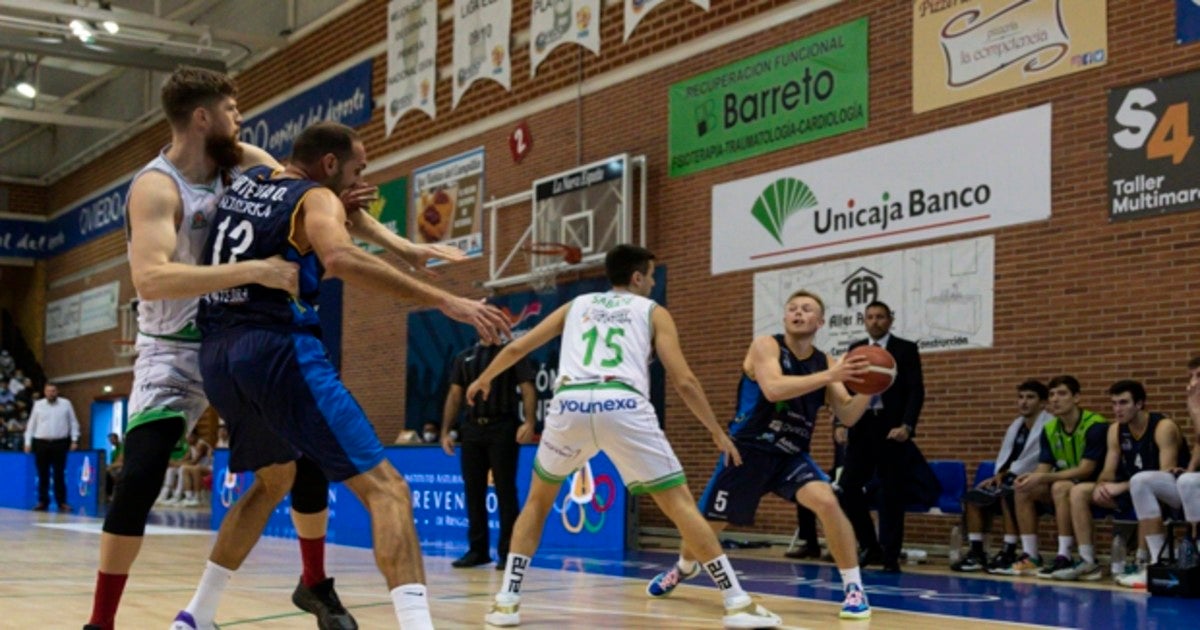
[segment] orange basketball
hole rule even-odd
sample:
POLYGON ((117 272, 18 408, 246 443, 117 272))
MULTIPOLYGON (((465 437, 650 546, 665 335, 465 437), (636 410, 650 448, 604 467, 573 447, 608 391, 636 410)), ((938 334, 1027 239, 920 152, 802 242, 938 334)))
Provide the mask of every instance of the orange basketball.
POLYGON ((860 377, 861 382, 846 382, 845 386, 853 392, 868 395, 880 394, 887 390, 893 383, 897 372, 895 359, 887 350, 879 346, 869 345, 862 345, 851 350, 846 356, 850 357, 865 356, 870 363, 869 372, 860 377))

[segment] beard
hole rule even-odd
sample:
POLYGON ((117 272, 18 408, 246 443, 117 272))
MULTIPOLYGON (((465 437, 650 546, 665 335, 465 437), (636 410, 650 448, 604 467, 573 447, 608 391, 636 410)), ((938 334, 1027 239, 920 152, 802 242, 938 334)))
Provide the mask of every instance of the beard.
POLYGON ((211 135, 205 139, 205 152, 217 164, 218 168, 224 171, 236 167, 242 162, 243 150, 237 137, 211 135))

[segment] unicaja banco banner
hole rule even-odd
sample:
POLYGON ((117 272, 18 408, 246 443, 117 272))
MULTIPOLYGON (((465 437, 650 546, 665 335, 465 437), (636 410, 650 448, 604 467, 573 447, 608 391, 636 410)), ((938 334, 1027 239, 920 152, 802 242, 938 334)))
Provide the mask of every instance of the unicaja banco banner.
POLYGON ((716 274, 936 238, 1046 219, 1051 213, 1051 108, 1050 104, 715 186, 712 195, 712 274, 716 274))

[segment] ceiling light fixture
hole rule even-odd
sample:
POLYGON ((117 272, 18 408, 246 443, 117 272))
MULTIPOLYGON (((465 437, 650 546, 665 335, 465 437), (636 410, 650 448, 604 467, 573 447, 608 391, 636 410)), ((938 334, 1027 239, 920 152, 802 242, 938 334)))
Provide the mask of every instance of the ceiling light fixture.
POLYGON ((38 93, 36 87, 27 81, 21 81, 15 86, 15 90, 22 96, 29 99, 32 99, 36 97, 38 93))
POLYGON ((76 37, 85 44, 89 44, 94 42, 94 34, 92 30, 83 20, 75 19, 69 23, 72 33, 76 37))
POLYGON ((119 32, 120 28, 118 23, 112 20, 107 20, 102 22, 102 26, 106 32, 111 35, 115 35, 119 32))

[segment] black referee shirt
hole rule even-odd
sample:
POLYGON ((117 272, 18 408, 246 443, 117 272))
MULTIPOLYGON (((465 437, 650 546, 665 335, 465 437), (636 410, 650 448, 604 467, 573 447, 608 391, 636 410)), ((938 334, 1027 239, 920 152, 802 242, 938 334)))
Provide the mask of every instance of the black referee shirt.
MULTIPOLYGON (((535 381, 535 372, 533 364, 528 357, 523 357, 514 365, 503 372, 493 381, 488 398, 482 401, 477 400, 474 406, 467 405, 465 410, 467 422, 485 418, 493 421, 503 419, 517 419, 522 400, 519 389, 521 383, 535 381)), ((478 343, 462 352, 456 357, 452 369, 452 383, 460 386, 465 390, 487 367, 504 346, 500 345, 485 346, 478 343)))

